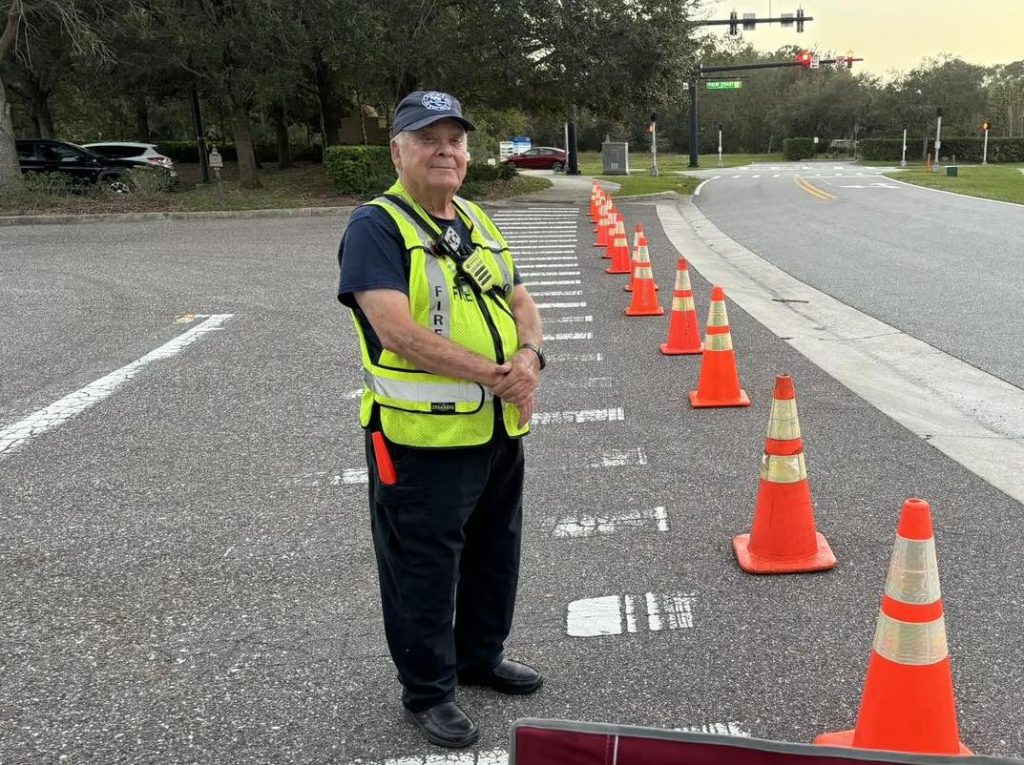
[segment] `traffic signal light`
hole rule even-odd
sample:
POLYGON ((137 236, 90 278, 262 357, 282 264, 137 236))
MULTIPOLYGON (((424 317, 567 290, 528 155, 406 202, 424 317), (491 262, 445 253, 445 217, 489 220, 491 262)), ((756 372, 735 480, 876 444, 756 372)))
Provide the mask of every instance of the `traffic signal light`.
POLYGON ((802 8, 798 8, 796 15, 796 31, 800 33, 804 32, 804 11, 802 8))
POLYGON ((813 58, 811 51, 800 51, 795 57, 795 59, 802 67, 809 69, 813 58))
POLYGON ((732 35, 738 35, 738 14, 735 10, 730 13, 729 34, 732 35))
POLYGON ((992 126, 992 124, 988 121, 983 121, 981 124, 981 129, 986 132, 990 130, 992 126))

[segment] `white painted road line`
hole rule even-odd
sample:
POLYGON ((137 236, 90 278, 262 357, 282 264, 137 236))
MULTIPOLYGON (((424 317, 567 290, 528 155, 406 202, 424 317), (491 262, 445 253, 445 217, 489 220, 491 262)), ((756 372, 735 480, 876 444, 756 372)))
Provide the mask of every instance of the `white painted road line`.
POLYGON ((547 323, 554 323, 558 324, 565 323, 589 323, 593 322, 593 316, 588 315, 584 316, 569 316, 552 319, 547 323))
POLYGON ((508 753, 501 749, 493 749, 476 752, 464 752, 460 753, 452 752, 405 756, 372 761, 358 760, 348 765, 508 765, 508 753))
POLYGON ((585 515, 564 517, 557 522, 551 534, 556 538, 584 538, 594 536, 606 536, 615 534, 622 530, 631 530, 649 528, 661 532, 668 531, 667 513, 665 507, 660 506, 653 509, 628 511, 618 514, 607 514, 599 516, 585 515))
POLYGON ((589 332, 580 332, 578 333, 557 333, 550 335, 543 335, 542 339, 546 342, 551 341, 593 340, 593 333, 589 332))
POLYGON ((723 735, 729 735, 741 737, 751 737, 749 731, 742 727, 742 724, 738 722, 727 722, 725 723, 709 723, 698 725, 685 726, 675 729, 682 732, 705 733, 723 735))
POLYGON ((578 260, 577 255, 544 255, 542 256, 537 256, 519 257, 515 258, 515 263, 540 262, 574 261, 578 260))
POLYGON ((547 354, 547 359, 560 362, 599 362, 603 361, 603 354, 599 353, 575 354, 559 354, 547 354))
MULTIPOLYGON (((580 285, 582 281, 578 279, 541 281, 524 280, 524 284, 531 286, 549 286, 572 285, 580 285)), ((544 277, 545 274, 538 274, 544 277)))
POLYGON ((624 421, 624 411, 622 407, 616 408, 592 410, 574 410, 558 412, 536 412, 531 419, 531 425, 572 424, 580 424, 594 422, 609 422, 624 421))
POLYGON ((133 378, 144 368, 153 362, 167 359, 179 353, 185 348, 208 333, 218 330, 233 314, 219 314, 211 316, 206 320, 137 360, 103 377, 0 431, 0 458, 9 455, 31 439, 56 428, 87 409, 112 395, 116 389, 133 378))
MULTIPOLYGON (((566 268, 568 264, 563 262, 547 263, 533 262, 519 270, 548 269, 566 268)), ((575 261, 575 258, 571 259, 575 261)))
POLYGON ((550 277, 557 277, 580 276, 582 271, 576 270, 568 271, 546 272, 540 272, 532 273, 519 269, 520 275, 526 282, 525 276, 550 277))
MULTIPOLYGON (((636 620, 632 615, 635 610, 634 598, 629 595, 610 595, 571 601, 567 607, 566 630, 569 637, 592 637, 621 634, 636 631, 636 620)), ((643 600, 646 608, 648 629, 654 631, 685 629, 693 627, 693 607, 696 600, 696 593, 653 593, 647 592, 643 600)))
POLYGON ((536 306, 539 309, 543 309, 556 308, 560 309, 569 308, 584 308, 587 306, 586 302, 568 302, 566 303, 537 303, 536 306))
POLYGON ((532 293, 533 297, 579 297, 583 295, 582 290, 575 290, 573 291, 540 291, 532 293))

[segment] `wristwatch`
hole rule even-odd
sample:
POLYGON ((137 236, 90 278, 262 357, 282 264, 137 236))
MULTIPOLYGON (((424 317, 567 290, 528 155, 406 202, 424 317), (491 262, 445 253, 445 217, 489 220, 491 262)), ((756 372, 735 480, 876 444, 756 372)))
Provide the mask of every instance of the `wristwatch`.
POLYGON ((519 349, 528 349, 534 352, 538 356, 541 371, 546 367, 546 358, 543 350, 539 345, 532 343, 522 343, 519 347, 519 349))

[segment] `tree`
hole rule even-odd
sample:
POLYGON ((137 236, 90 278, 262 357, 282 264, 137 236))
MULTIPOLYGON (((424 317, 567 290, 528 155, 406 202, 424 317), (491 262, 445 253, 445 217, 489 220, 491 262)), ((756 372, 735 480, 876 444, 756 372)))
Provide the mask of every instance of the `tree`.
POLYGON ((107 56, 107 48, 96 31, 108 21, 109 15, 117 12, 116 3, 108 0, 6 0, 6 18, 0 37, 0 192, 22 189, 22 180, 17 158, 10 106, 7 100, 7 73, 13 65, 12 60, 20 45, 28 56, 35 41, 37 27, 59 35, 73 55, 99 57, 107 56))

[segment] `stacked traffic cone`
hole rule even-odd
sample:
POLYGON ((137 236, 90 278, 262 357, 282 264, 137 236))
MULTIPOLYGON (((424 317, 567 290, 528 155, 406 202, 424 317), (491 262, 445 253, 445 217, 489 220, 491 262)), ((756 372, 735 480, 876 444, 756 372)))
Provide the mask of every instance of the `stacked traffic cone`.
POLYGON ((606 269, 606 273, 613 274, 628 274, 631 270, 628 241, 621 217, 617 217, 615 230, 611 235, 611 242, 606 255, 612 259, 610 267, 606 269))
MULTIPOLYGON (((632 272, 634 285, 630 306, 625 309, 625 315, 630 316, 648 316, 663 315, 664 312, 657 299, 652 267, 648 257, 645 262, 636 263, 632 272)), ((642 251, 646 258, 646 242, 642 246, 642 251)))
POLYGON ((595 226, 599 223, 600 207, 603 201, 602 197, 603 191, 598 183, 593 182, 589 208, 589 214, 592 222, 595 226))
POLYGON ((967 755, 972 753, 960 740, 959 735, 929 503, 913 498, 904 502, 883 596, 855 730, 823 734, 815 739, 814 744, 925 754, 967 755))
POLYGON ((680 258, 677 263, 677 268, 667 341, 659 346, 662 353, 667 355, 701 354, 703 347, 701 341, 691 285, 688 272, 688 265, 686 259, 680 258))
POLYGON ((787 375, 778 375, 776 384, 760 471, 760 481, 751 532, 733 538, 733 548, 741 568, 748 573, 763 574, 810 572, 831 569, 836 565, 836 560, 824 536, 816 530, 792 378, 787 375))
MULTIPOLYGON (((636 243, 634 247, 631 262, 631 276, 628 282, 624 287, 624 291, 632 291, 638 266, 651 264, 647 239, 641 227, 638 223, 638 234, 635 235, 636 243)), ((653 289, 657 290, 660 289, 655 280, 653 289)))
POLYGON ((750 406, 750 401, 745 391, 740 386, 727 315, 724 290, 719 286, 713 286, 712 291, 697 391, 689 392, 690 405, 696 408, 711 407, 750 406))

